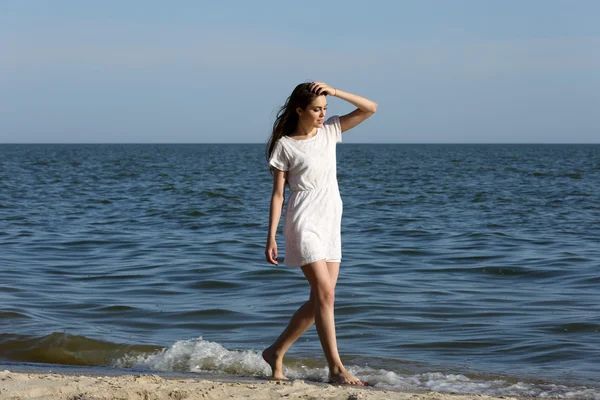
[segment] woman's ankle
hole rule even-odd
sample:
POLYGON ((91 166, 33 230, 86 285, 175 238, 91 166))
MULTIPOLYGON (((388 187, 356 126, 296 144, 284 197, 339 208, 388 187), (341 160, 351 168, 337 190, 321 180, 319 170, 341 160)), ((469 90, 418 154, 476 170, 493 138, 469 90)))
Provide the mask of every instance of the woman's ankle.
POLYGON ((332 366, 329 367, 329 373, 331 376, 338 375, 346 371, 345 367, 340 363, 341 364, 336 364, 332 366))
POLYGON ((280 348, 277 347, 273 344, 265 349, 265 352, 269 353, 271 355, 275 358, 282 358, 283 356, 283 354, 280 348))

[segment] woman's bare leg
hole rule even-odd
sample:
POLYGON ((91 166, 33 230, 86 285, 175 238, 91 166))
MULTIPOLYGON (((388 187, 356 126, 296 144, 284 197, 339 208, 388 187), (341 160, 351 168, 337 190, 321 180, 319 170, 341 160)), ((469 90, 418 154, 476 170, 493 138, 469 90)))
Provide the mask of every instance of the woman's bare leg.
POLYGON ((320 341, 329 366, 330 383, 348 384, 363 385, 361 381, 346 370, 339 356, 337 345, 334 315, 334 286, 328 271, 327 265, 324 260, 321 260, 301 267, 304 273, 311 286, 314 295, 315 307, 315 322, 320 341))
POLYGON ((278 338, 271 346, 264 350, 262 354, 263 358, 272 368, 272 378, 285 380, 289 379, 283 375, 283 356, 289 348, 314 322, 314 304, 313 300, 308 300, 294 314, 285 329, 278 338))
MULTIPOLYGON (((315 320, 315 304, 314 291, 311 289, 309 300, 300 307, 292 317, 284 331, 272 345, 263 351, 263 357, 272 369, 272 377, 275 379, 287 379, 283 374, 283 357, 292 344, 307 330, 312 326, 315 320)), ((334 263, 326 263, 329 276, 334 289, 338 278, 340 265, 339 261, 334 263)))

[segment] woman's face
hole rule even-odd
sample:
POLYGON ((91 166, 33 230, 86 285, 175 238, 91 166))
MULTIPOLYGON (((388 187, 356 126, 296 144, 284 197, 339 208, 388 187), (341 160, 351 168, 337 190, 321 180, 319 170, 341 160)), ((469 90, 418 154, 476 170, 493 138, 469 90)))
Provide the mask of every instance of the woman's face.
POLYGON ((322 127, 324 122, 327 108, 327 101, 325 96, 321 95, 314 98, 312 102, 307 106, 305 110, 298 109, 299 113, 299 118, 307 125, 313 126, 317 128, 322 127))

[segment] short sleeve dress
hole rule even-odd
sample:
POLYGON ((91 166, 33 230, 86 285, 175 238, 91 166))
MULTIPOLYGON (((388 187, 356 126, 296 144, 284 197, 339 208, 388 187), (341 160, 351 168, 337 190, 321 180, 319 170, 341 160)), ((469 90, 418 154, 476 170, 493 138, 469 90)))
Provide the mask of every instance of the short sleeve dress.
POLYGON ((275 143, 269 162, 271 166, 283 171, 288 171, 287 179, 291 193, 287 203, 284 221, 285 255, 284 264, 293 267, 299 267, 323 259, 329 262, 341 262, 341 219, 343 207, 338 187, 336 168, 336 144, 341 142, 342 134, 339 116, 336 115, 328 119, 312 138, 304 140, 297 140, 285 135, 275 143))

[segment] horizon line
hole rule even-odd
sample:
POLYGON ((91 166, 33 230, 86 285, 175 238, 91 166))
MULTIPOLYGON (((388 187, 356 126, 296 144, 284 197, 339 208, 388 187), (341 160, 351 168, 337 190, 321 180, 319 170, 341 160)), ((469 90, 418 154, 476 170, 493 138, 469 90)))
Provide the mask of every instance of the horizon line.
MULTIPOLYGON (((0 146, 5 145, 260 145, 265 145, 268 143, 254 142, 0 142, 0 146)), ((342 145, 598 145, 600 142, 377 142, 373 143, 357 142, 346 142, 342 145)))

